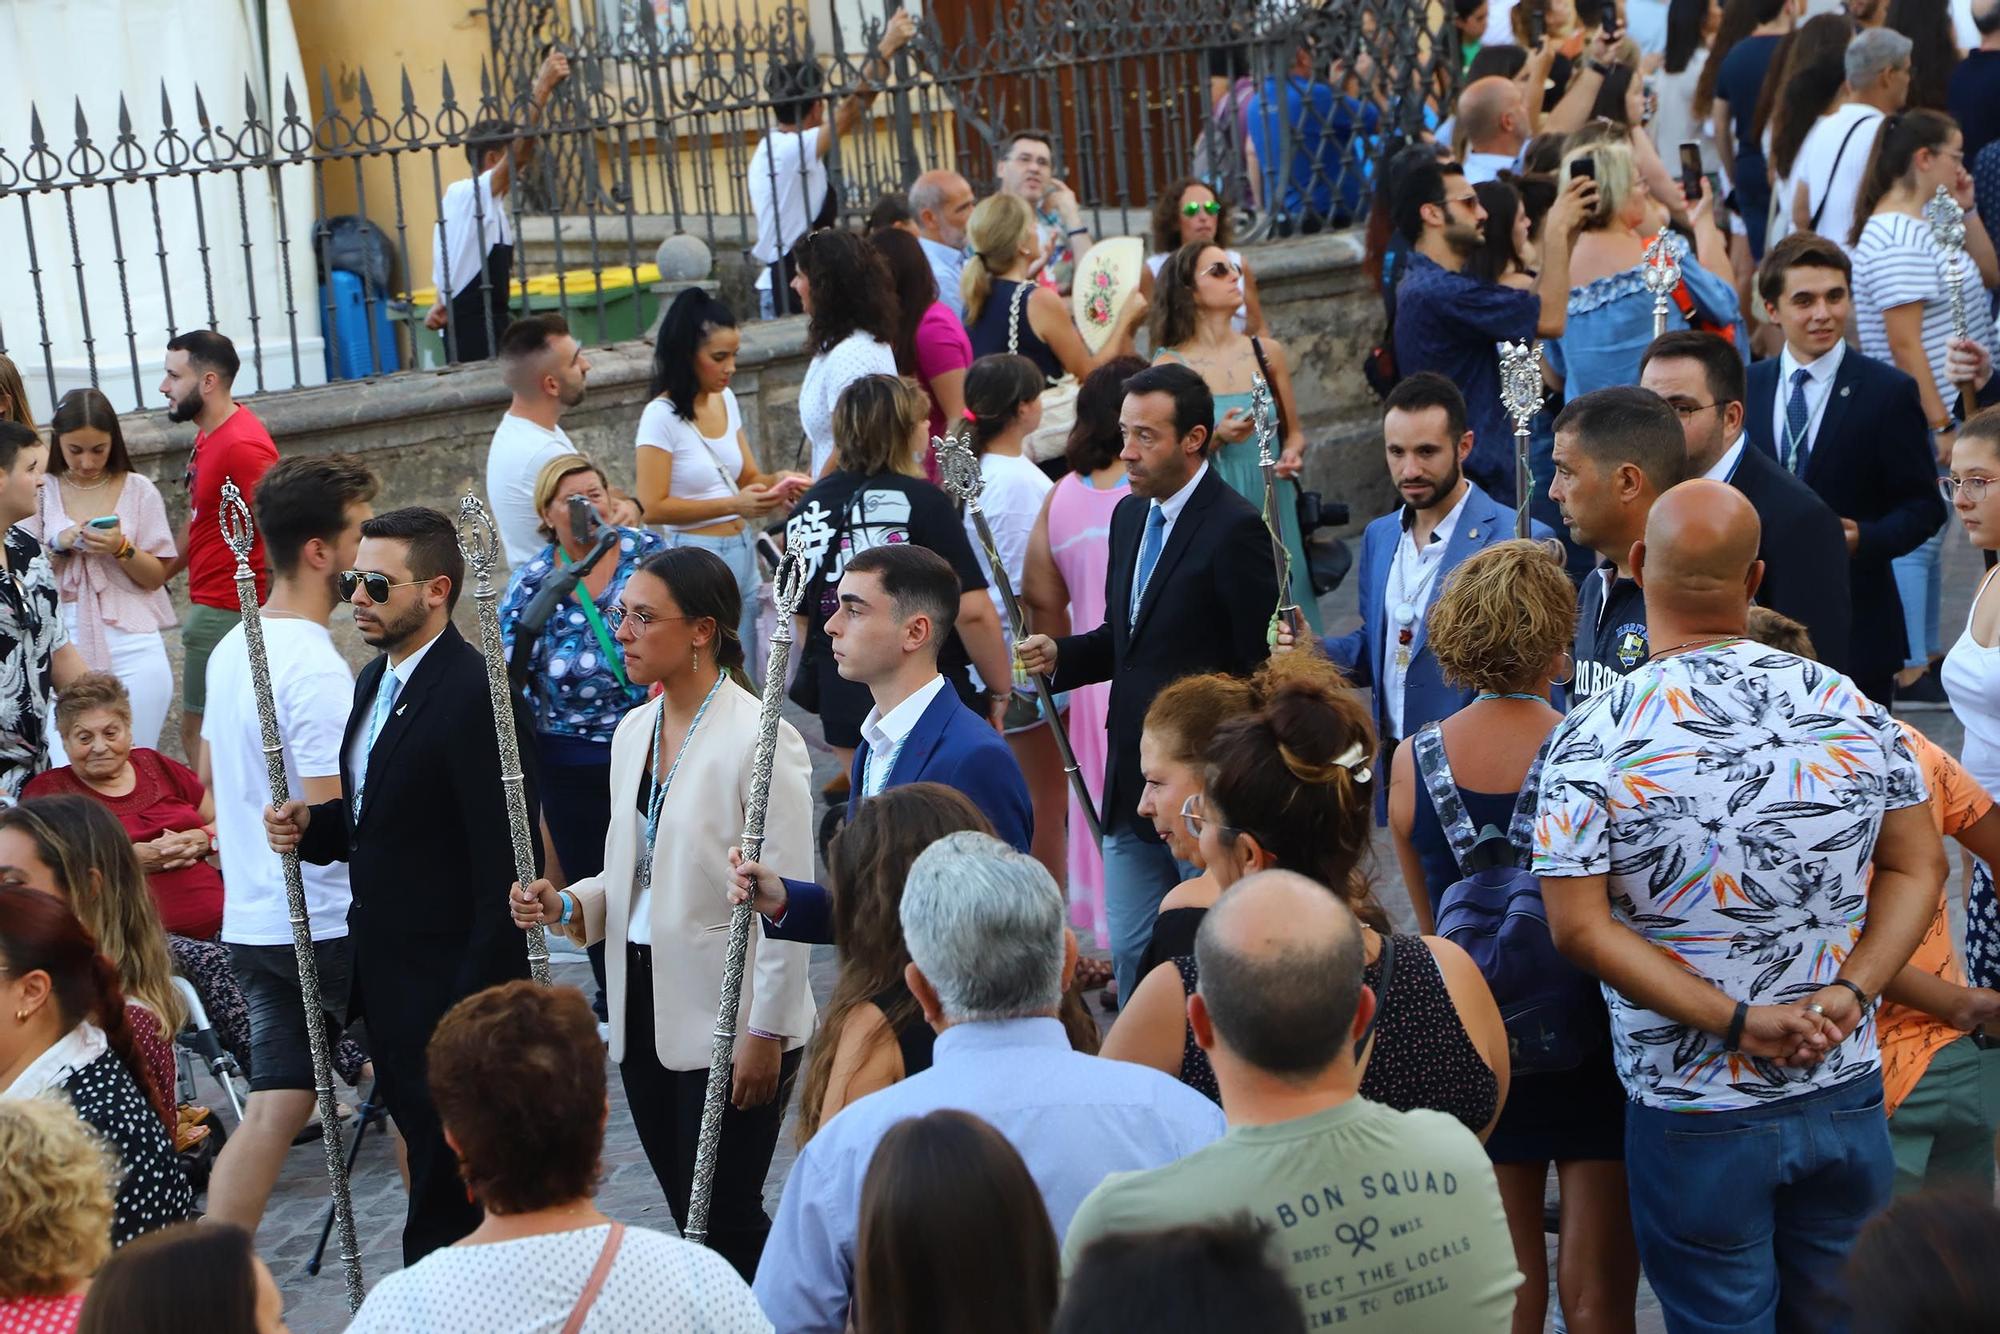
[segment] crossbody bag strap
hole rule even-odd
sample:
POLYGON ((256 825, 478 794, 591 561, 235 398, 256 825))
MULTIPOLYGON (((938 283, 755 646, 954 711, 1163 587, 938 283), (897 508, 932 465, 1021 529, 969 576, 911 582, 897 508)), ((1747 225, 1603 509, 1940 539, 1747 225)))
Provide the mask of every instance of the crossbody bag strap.
POLYGON ((1356 1061, 1361 1062, 1365 1057, 1377 1025, 1385 1009, 1394 973, 1396 947, 1394 935, 1387 933, 1381 933, 1380 976, 1375 996, 1376 1004, 1362 1033, 1356 1040, 1354 1047, 1356 1061))
MULTIPOLYGON (((579 579, 575 593, 607 664, 622 687, 630 687, 622 665, 622 655, 617 648, 586 584, 579 579)), ((570 563, 566 555, 558 549, 558 557, 566 567, 570 563)))
POLYGON ((1539 778, 1553 741, 1553 731, 1538 750, 1525 776, 1510 823, 1508 832, 1509 840, 1518 854, 1524 858, 1531 855, 1534 844, 1539 792, 1539 778))
POLYGON ((589 1312, 598 1296, 619 1251, 626 1225, 619 1222, 612 1222, 602 1249, 584 1287, 563 1326, 561 1334, 579 1334, 589 1312))
POLYGON ((1478 841, 1478 833, 1465 809, 1447 760, 1440 730, 1436 722, 1424 725, 1408 742, 1412 745, 1416 767, 1462 874, 1478 841))
MULTIPOLYGON (((1863 123, 1877 123, 1870 120, 1861 120, 1851 126, 1841 142, 1828 177, 1830 183, 1837 179, 1837 174, 1840 163, 1851 140, 1863 123)), ((1809 230, 1817 232, 1821 218, 1831 198, 1832 190, 1830 184, 1827 193, 1811 216, 1809 230)))

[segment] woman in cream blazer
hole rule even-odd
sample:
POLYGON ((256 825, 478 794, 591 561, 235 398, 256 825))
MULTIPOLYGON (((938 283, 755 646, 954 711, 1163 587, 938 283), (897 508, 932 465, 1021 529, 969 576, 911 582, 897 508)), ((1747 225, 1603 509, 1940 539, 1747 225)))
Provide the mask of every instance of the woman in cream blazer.
MULTIPOLYGON (((602 872, 559 891, 543 880, 513 895, 516 922, 556 926, 581 945, 605 940, 611 1059, 617 1062, 640 1139, 679 1226, 685 1229, 695 1153, 729 934, 728 859, 744 825, 761 702, 743 686, 736 578, 720 558, 700 548, 678 548, 651 557, 632 575, 610 616, 629 680, 636 685, 661 684, 662 694, 625 716, 611 740, 611 817, 602 872), (649 880, 641 889, 637 874, 647 855, 649 816, 658 801, 649 880)), ((731 1095, 723 1117, 708 1241, 749 1280, 771 1227, 761 1199, 784 1108, 816 1012, 807 976, 810 947, 767 939, 753 930, 742 990, 731 1095)), ((764 860, 785 874, 809 879, 812 872, 810 766, 805 745, 793 726, 780 722, 767 810, 764 860)))

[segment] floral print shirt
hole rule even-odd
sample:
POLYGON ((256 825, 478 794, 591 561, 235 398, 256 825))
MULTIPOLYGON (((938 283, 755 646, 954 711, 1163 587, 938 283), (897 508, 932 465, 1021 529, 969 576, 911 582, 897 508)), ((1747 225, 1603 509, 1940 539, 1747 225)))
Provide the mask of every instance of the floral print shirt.
POLYGON ((50 561, 41 544, 22 527, 9 527, 4 538, 7 573, 0 581, 0 805, 16 800, 28 779, 50 767, 47 728, 53 689, 52 656, 70 641, 59 608, 59 594, 50 561))
MULTIPOLYGON (((1889 714, 1826 666, 1741 639, 1654 659, 1594 696, 1557 726, 1541 777, 1534 868, 1543 878, 1606 875, 1614 918, 1734 999, 1752 1004, 1789 1004, 1832 980, 1865 923, 1867 873, 1883 814, 1928 800, 1923 777, 1889 714)), ((1756 1106, 1833 1087, 1878 1069, 1875 1023, 1868 1018, 1817 1067, 1799 1070, 1724 1050, 1723 1040, 1638 1006, 1606 985, 1618 1070, 1630 1096, 1649 1106, 1678 1111, 1714 1111, 1756 1106)))
MULTIPOLYGON (((621 681, 622 661, 613 668, 578 598, 586 591, 581 583, 553 612, 536 640, 528 663, 532 689, 530 701, 536 733, 599 742, 608 747, 620 719, 646 699, 647 690, 621 681)), ((511 660, 515 633, 522 613, 548 579, 562 567, 553 543, 515 570, 499 609, 504 654, 511 660)), ((644 561, 667 547, 663 538, 645 529, 622 529, 614 574, 596 604, 601 619, 617 603, 626 582, 644 561)))

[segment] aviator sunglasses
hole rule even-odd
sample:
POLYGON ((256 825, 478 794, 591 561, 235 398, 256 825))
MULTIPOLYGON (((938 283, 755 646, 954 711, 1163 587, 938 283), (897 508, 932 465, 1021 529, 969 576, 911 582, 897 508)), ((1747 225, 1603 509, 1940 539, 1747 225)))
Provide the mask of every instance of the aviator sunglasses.
POLYGON ((1205 202, 1190 202, 1183 204, 1181 210, 1184 216, 1193 217, 1205 212, 1211 216, 1218 215, 1221 211, 1220 201, 1210 200, 1205 202))
POLYGON ((382 603, 388 600, 391 590, 426 583, 428 580, 414 580, 392 583, 384 574, 355 570, 346 570, 337 575, 338 594, 343 602, 352 602, 356 590, 364 587, 372 603, 382 603))

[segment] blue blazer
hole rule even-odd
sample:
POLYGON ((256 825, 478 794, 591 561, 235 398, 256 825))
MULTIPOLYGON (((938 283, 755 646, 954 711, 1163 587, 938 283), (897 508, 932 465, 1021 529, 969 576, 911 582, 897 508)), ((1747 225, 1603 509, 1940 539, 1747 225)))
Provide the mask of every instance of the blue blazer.
MULTIPOLYGON (((936 782, 960 791, 985 814, 1002 840, 1026 855, 1031 849, 1033 827, 1032 807, 1024 779, 1006 739, 964 705, 948 682, 931 701, 903 743, 884 785, 885 789, 917 782, 936 782)), ((812 943, 832 943, 830 901, 823 885, 787 880, 788 905, 782 926, 765 921, 765 934, 771 938, 812 943)), ((857 748, 850 777, 849 819, 861 797, 869 748, 865 738, 857 748)))
MULTIPOLYGON (((1364 533, 1359 564, 1359 626, 1345 635, 1324 638, 1321 646, 1356 686, 1370 689, 1374 723, 1385 744, 1376 784, 1378 821, 1386 812, 1388 742, 1387 709, 1379 684, 1388 678, 1388 655, 1392 650, 1384 615, 1389 573, 1402 534, 1403 508, 1371 521, 1364 533)), ((1427 646, 1427 615, 1414 628, 1403 702, 1403 734, 1410 735, 1427 723, 1446 718, 1472 701, 1472 691, 1448 685, 1427 646)), ((1433 604, 1453 570, 1473 553, 1515 536, 1515 513, 1468 480, 1468 492, 1460 516, 1446 545, 1442 565, 1430 590, 1433 604)), ((1534 538, 1553 538, 1553 530, 1539 521, 1531 523, 1534 538)))

